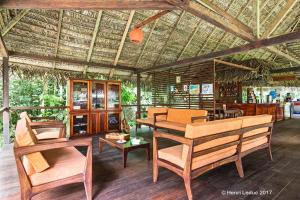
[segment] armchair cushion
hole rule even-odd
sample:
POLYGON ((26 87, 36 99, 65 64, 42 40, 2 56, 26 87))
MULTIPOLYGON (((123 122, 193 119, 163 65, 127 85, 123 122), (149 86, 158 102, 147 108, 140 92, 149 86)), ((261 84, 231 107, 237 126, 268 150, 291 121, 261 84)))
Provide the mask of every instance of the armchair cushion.
POLYGON ((255 139, 243 142, 242 148, 242 152, 244 152, 248 150, 256 147, 266 143, 268 142, 268 138, 265 136, 263 137, 255 138, 255 139))
POLYGON ((30 179, 33 186, 39 185, 66 178, 79 174, 84 172, 85 168, 86 161, 86 157, 79 152, 75 147, 66 147, 64 148, 54 149, 43 151, 43 153, 48 162, 50 166, 48 169, 40 173, 35 173, 29 176, 30 179))
POLYGON ((60 128, 41 128, 39 129, 35 129, 36 133, 36 136, 38 140, 49 139, 59 138, 60 136, 60 128))
MULTIPOLYGON (((23 156, 22 160, 25 170, 28 175, 38 172, 41 172, 49 168, 49 165, 47 161, 44 157, 41 152, 36 152, 23 156)), ((20 120, 19 120, 16 127, 15 140, 16 147, 28 146, 37 144, 37 139, 30 128, 28 126, 25 118, 24 118, 20 120)))
MULTIPOLYGON (((154 113, 166 113, 168 110, 168 108, 160 107, 149 107, 148 110, 147 118, 155 119, 154 118, 154 113)), ((161 120, 166 120, 166 115, 161 115, 156 117, 158 118, 156 119, 161 120)))
MULTIPOLYGON (((167 121, 174 122, 178 122, 184 124, 192 123, 191 119, 192 117, 201 116, 207 116, 207 111, 205 110, 187 109, 179 109, 169 108, 168 110, 167 121)), ((203 119, 200 119, 196 121, 199 122, 204 122, 207 120, 203 119)))
MULTIPOLYGON (((261 124, 270 123, 272 120, 272 115, 259 115, 255 116, 247 116, 237 118, 243 120, 242 124, 242 128, 243 128, 247 127, 261 124)), ((261 133, 266 132, 268 131, 268 127, 264 127, 266 128, 260 128, 244 133, 243 138, 251 136, 261 133)))
POLYGON ((178 123, 179 122, 165 121, 159 121, 158 123, 157 121, 155 125, 158 127, 162 127, 168 129, 175 130, 183 132, 185 132, 186 128, 186 124, 178 123))
MULTIPOLYGON (((223 159, 231 156, 235 154, 236 152, 236 146, 232 146, 218 151, 194 158, 192 164, 192 169, 196 169, 209 164, 223 159)), ((174 146, 158 150, 158 158, 168 161, 182 168, 186 167, 185 166, 186 160, 187 159, 182 157, 184 146, 185 145, 178 145, 174 146)))

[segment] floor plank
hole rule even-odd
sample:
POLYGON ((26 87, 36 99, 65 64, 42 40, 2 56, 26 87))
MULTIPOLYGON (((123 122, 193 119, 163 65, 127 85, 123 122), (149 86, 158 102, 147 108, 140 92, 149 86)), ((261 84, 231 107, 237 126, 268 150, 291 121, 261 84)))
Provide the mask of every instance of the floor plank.
MULTIPOLYGON (((266 152, 263 150, 252 153, 243 159, 243 164, 245 175, 243 179, 239 178, 234 164, 230 163, 226 165, 212 170, 194 180, 192 186, 194 193, 195 199, 203 199, 207 200, 222 199, 226 200, 233 199, 241 199, 248 200, 252 199, 281 200, 287 200, 300 199, 300 137, 299 130, 300 126, 299 119, 292 119, 276 123, 272 139, 273 162, 269 161, 266 152), (262 194, 231 194, 226 192, 257 192, 262 194)), ((105 146, 104 150, 101 154, 98 152, 97 137, 94 138, 93 161, 93 187, 94 199, 109 200, 115 199, 118 200, 145 200, 156 199, 175 200, 173 199, 183 200, 187 199, 184 186, 182 179, 173 173, 165 169, 160 169, 158 182, 154 184, 152 181, 152 161, 148 162, 144 150, 139 150, 129 153, 128 160, 128 167, 123 169, 121 154, 116 150, 105 146)), ((0 151, 0 199, 9 200, 20 199, 18 178, 11 146, 7 146, 0 151)), ((53 199, 55 200, 70 199, 74 200, 85 199, 85 196, 83 184, 73 184, 64 186, 37 195, 32 199, 37 200, 53 199)), ((152 140, 152 135, 148 128, 139 130, 139 135, 150 141, 152 140)), ((169 146, 175 144, 163 140, 161 146, 169 146)))

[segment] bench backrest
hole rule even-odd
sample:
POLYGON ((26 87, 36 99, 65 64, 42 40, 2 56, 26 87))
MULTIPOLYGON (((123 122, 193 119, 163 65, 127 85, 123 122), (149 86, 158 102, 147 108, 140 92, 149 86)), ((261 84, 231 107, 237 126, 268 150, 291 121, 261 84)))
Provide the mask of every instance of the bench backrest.
MULTIPOLYGON (((154 118, 154 113, 167 113, 168 109, 169 108, 159 107, 148 107, 147 113, 147 117, 150 118, 154 118)), ((162 120, 166 120, 166 115, 161 115, 156 117, 158 118, 156 119, 162 120)))
MULTIPOLYGON (((205 116, 207 116, 207 112, 206 110, 188 109, 181 109, 169 108, 168 111, 167 117, 167 121, 181 123, 185 124, 192 123, 192 117, 205 116)), ((207 120, 205 119, 199 119, 194 122, 204 122, 207 120)))
MULTIPOLYGON (((237 154, 237 148, 241 138, 240 137, 242 133, 241 129, 242 125, 242 119, 227 119, 221 120, 211 121, 204 123, 196 123, 188 124, 186 128, 185 137, 188 138, 193 139, 194 143, 192 157, 192 165, 194 169, 201 166, 205 165, 205 162, 210 163, 232 156, 237 154)), ((182 159, 187 160, 189 147, 184 144, 182 154, 182 159)))
MULTIPOLYGON (((264 124, 272 122, 272 115, 257 115, 255 116, 248 116, 238 117, 239 120, 240 118, 243 122, 242 123, 242 128, 245 128, 262 124, 264 124)), ((244 132, 243 136, 244 138, 256 135, 262 133, 266 132, 268 131, 268 127, 261 127, 263 128, 258 128, 253 130, 244 132)))

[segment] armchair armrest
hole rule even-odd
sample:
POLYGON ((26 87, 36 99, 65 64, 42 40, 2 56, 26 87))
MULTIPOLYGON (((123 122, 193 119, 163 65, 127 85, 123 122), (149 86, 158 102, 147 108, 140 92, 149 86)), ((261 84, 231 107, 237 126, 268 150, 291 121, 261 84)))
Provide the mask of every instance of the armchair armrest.
POLYGON ((146 111, 136 111, 136 119, 140 118, 140 114, 143 113, 147 113, 149 111, 144 110, 146 111))
POLYGON ((194 123, 194 121, 201 119, 205 119, 209 121, 209 116, 193 116, 195 117, 191 117, 191 122, 194 123))
POLYGON ((44 116, 40 116, 38 117, 30 117, 31 120, 46 120, 57 121, 55 117, 54 116, 42 117, 44 116))
POLYGON ((50 122, 32 122, 29 124, 32 129, 45 128, 65 128, 65 124, 61 122, 56 121, 52 121, 50 122))
POLYGON ((69 139, 64 137, 62 138, 47 139, 39 140, 38 143, 41 144, 50 143, 65 142, 69 140, 69 139))
POLYGON ((154 113, 154 126, 157 121, 157 116, 166 115, 167 117, 167 112, 163 113, 154 113))
POLYGON ((42 151, 53 149, 68 147, 83 146, 87 146, 90 148, 92 145, 92 138, 79 138, 81 139, 77 139, 59 142, 53 143, 42 143, 30 146, 27 146, 14 148, 15 155, 18 157, 32 153, 42 151))
POLYGON ((157 138, 163 138, 171 140, 184 144, 191 146, 193 144, 193 140, 191 139, 180 136, 175 135, 161 132, 155 131, 153 133, 153 137, 156 141, 157 138))

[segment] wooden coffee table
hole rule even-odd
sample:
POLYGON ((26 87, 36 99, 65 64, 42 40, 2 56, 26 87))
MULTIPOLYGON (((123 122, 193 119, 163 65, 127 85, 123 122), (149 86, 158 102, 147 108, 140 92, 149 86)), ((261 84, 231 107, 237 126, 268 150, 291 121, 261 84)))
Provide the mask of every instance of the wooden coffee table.
POLYGON ((99 151, 102 152, 103 150, 103 146, 106 144, 119 150, 123 155, 123 164, 124 168, 126 168, 127 158, 128 152, 133 151, 133 150, 142 148, 146 150, 148 161, 150 160, 150 143, 144 140, 141 141, 140 144, 132 144, 130 140, 125 143, 121 144, 117 143, 117 140, 113 139, 109 139, 105 138, 105 135, 99 137, 99 151))

